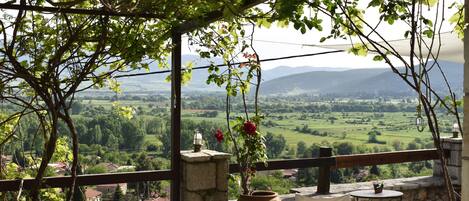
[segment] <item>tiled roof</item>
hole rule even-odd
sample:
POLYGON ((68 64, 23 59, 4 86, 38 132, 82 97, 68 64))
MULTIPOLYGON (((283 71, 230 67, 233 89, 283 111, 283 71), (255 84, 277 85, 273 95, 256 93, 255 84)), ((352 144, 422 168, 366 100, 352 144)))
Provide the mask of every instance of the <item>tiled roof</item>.
POLYGON ((88 187, 85 191, 85 197, 88 198, 94 198, 98 197, 102 195, 102 192, 89 188, 88 187))

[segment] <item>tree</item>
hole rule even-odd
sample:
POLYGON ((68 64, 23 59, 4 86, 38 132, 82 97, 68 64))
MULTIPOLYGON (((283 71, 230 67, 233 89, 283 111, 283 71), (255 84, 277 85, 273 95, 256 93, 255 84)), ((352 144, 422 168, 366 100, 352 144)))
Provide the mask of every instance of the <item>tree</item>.
POLYGON ((163 130, 161 129, 163 126, 163 120, 159 118, 152 118, 146 122, 146 133, 151 134, 155 134, 159 136, 159 135, 163 134, 163 130))
MULTIPOLYGON (((160 170, 162 167, 162 162, 154 159, 149 158, 145 152, 141 152, 138 156, 136 162, 136 171, 153 170, 160 170)), ((142 198, 149 198, 152 192, 158 191, 161 190, 161 182, 157 181, 156 182, 150 181, 146 181, 148 182, 138 182, 135 187, 137 191, 138 196, 142 198)))
POLYGON ((93 143, 95 144, 99 144, 101 145, 103 135, 101 129, 100 125, 95 125, 94 129, 92 130, 93 138, 93 143))
POLYGON ((368 137, 368 143, 378 143, 379 141, 378 142, 377 137, 375 133, 371 133, 371 135, 369 132, 368 137))
POLYGON ((98 165, 93 166, 86 169, 86 174, 100 174, 105 173, 107 172, 107 168, 102 164, 98 164, 98 165))
POLYGON ((414 150, 419 149, 419 148, 418 144, 414 142, 410 142, 407 146, 407 150, 414 150))
POLYGON ((374 135, 372 134, 376 135, 374 136, 381 135, 381 132, 380 132, 375 129, 373 129, 373 130, 368 132, 368 135, 374 135))
POLYGON ((116 137, 112 134, 110 134, 108 138, 106 143, 106 147, 110 148, 109 149, 114 151, 119 149, 119 141, 117 137, 116 137))
POLYGON ((355 153, 355 147, 353 143, 347 142, 343 142, 341 143, 335 143, 334 146, 335 150, 336 148, 337 155, 349 155, 355 153))
POLYGON ((284 137, 281 135, 274 135, 273 133, 267 132, 266 136, 265 137, 265 143, 267 147, 267 156, 270 158, 275 158, 279 156, 283 151, 284 150, 286 145, 286 141, 284 137))
MULTIPOLYGON (((30 193, 32 200, 39 200, 40 189, 43 184, 42 180, 48 164, 54 154, 59 134, 59 124, 64 122, 69 132, 73 153, 71 171, 72 180, 71 190, 74 190, 78 160, 78 135, 70 111, 76 93, 95 87, 101 88, 107 86, 116 93, 120 92, 119 84, 113 76, 118 72, 149 68, 149 64, 155 62, 167 67, 167 56, 171 49, 169 43, 172 31, 183 33, 192 31, 220 18, 219 14, 212 16, 207 13, 226 10, 226 6, 232 8, 231 12, 239 14, 253 14, 256 10, 247 13, 241 12, 261 2, 241 1, 221 3, 212 1, 197 2, 184 0, 179 2, 169 1, 162 4, 147 0, 123 2, 119 1, 33 1, 19 0, 18 12, 6 12, 0 19, 0 32, 2 44, 0 48, 1 68, 0 77, 2 85, 0 98, 19 107, 19 110, 0 116, 2 126, 8 124, 7 129, 1 129, 2 145, 13 139, 15 129, 23 117, 29 114, 35 115, 41 124, 38 128, 43 130, 44 135, 37 135, 43 138, 44 147, 38 170, 35 174, 35 184, 30 193), (94 9, 103 15, 70 14, 62 11, 50 14, 25 9, 26 6, 36 7, 51 6, 59 10, 65 8, 94 9), (112 17, 105 13, 134 13, 133 17, 112 17), (153 17, 150 21, 147 16, 153 17), (179 5, 185 5, 183 9, 179 5)), ((134 109, 113 104, 117 112, 130 119, 134 109)))
POLYGON ((134 150, 138 150, 142 147, 144 139, 145 133, 144 129, 138 127, 133 123, 129 121, 124 121, 122 124, 122 131, 121 129, 123 141, 119 143, 121 147, 134 150))
POLYGON ((297 143, 297 148, 296 153, 298 158, 302 158, 305 157, 306 151, 307 150, 306 143, 303 141, 301 141, 297 143))
POLYGON ((82 110, 84 106, 83 105, 80 101, 74 101, 76 102, 72 102, 71 105, 71 113, 72 115, 76 115, 80 114, 80 113, 82 110))
POLYGON ((403 143, 399 140, 394 140, 392 143, 392 145, 395 151, 399 151, 403 150, 403 143))
POLYGON ((120 187, 120 185, 116 185, 115 191, 113 195, 112 201, 123 201, 125 200, 123 191, 122 190, 120 187))
MULTIPOLYGON (((85 189, 81 186, 75 186, 75 190, 72 192, 74 192, 72 201, 86 201, 85 193, 85 189)), ((82 175, 83 173, 81 166, 82 165, 78 165, 77 170, 77 175, 82 175)), ((70 193, 69 191, 68 193, 70 193)))
POLYGON ((380 176, 380 170, 378 166, 374 165, 370 168, 370 174, 377 175, 375 176, 380 176))
MULTIPOLYGON (((460 134, 462 131, 458 108, 462 103, 453 91, 443 70, 438 62, 441 40, 440 34, 445 18, 445 5, 439 1, 421 1, 413 0, 409 2, 395 1, 369 1, 367 9, 363 10, 357 1, 350 2, 337 0, 333 1, 303 1, 296 5, 280 6, 272 16, 295 22, 294 27, 303 33, 312 28, 322 30, 322 19, 318 19, 318 14, 324 14, 330 17, 333 29, 329 35, 321 38, 321 42, 331 38, 348 38, 352 46, 349 51, 356 55, 365 56, 369 53, 375 54, 373 60, 386 62, 397 77, 401 79, 416 95, 418 100, 417 111, 417 118, 422 122, 424 117, 440 157, 445 183, 447 189, 449 200, 453 201, 458 196, 452 185, 440 141, 440 133, 441 123, 438 118, 439 108, 443 108, 443 112, 453 115, 460 126, 460 134), (400 21, 407 26, 402 32, 402 36, 410 39, 408 50, 409 58, 400 53, 381 30, 387 30, 382 27, 388 25, 393 25, 396 21, 400 21), (431 73, 435 73, 445 79, 446 89, 442 92, 432 87, 431 73), (285 14, 284 9, 301 12, 304 4, 316 12, 308 19, 299 14, 285 14), (376 9, 380 12, 378 22, 372 22, 365 17, 366 11, 376 9), (422 6, 436 11, 436 15, 432 12, 425 12, 422 6)), ((456 13, 448 20, 455 25, 455 32, 462 36, 465 25, 463 17, 463 5, 456 5, 456 13)), ((416 129, 423 132, 424 128, 421 123, 416 129)))
POLYGON ((20 166, 24 168, 25 166, 26 168, 26 159, 25 159, 23 151, 19 150, 20 149, 15 149, 13 156, 13 162, 20 166))

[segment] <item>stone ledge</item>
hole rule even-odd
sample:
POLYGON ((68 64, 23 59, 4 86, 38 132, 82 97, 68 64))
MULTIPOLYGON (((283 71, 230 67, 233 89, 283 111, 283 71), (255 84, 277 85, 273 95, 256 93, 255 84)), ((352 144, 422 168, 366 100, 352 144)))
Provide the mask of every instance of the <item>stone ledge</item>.
MULTIPOLYGON (((394 190, 413 190, 422 188, 435 187, 440 187, 444 185, 444 181, 443 178, 430 176, 424 176, 420 177, 416 177, 395 179, 383 180, 385 189, 394 190)), ((344 194, 352 191, 359 190, 363 190, 372 189, 372 182, 361 182, 357 183, 337 184, 332 184, 330 191, 332 193, 340 193, 344 194)), ((291 189, 291 193, 312 194, 316 193, 316 187, 303 187, 301 188, 295 188, 291 189)))
POLYGON ((456 138, 448 137, 441 137, 441 141, 444 142, 449 142, 458 144, 462 144, 462 138, 460 137, 456 138))
POLYGON ((203 150, 201 151, 208 155, 212 157, 212 158, 216 160, 221 159, 229 159, 231 156, 231 154, 221 152, 210 150, 203 150))
POLYGON ((183 161, 188 162, 203 162, 210 161, 211 157, 211 156, 202 152, 181 152, 181 157, 183 161))
POLYGON ((181 153, 181 158, 183 161, 191 163, 196 162, 206 162, 212 160, 229 159, 231 155, 231 154, 224 153, 211 150, 202 150, 199 152, 195 152, 187 150, 179 152, 181 153))
MULTIPOLYGON (((283 201, 295 201, 295 194, 282 194, 284 195, 279 195, 280 199, 283 201)), ((228 200, 231 201, 238 201, 236 200, 228 200)))
MULTIPOLYGON (((385 189, 403 191, 415 190, 425 188, 436 188, 441 187, 445 184, 443 178, 428 176, 424 176, 420 177, 402 178, 396 179, 382 180, 384 183, 385 189)), ((331 194, 346 194, 352 191, 359 190, 363 190, 372 189, 372 182, 361 182, 357 183, 335 184, 331 184, 331 194)), ((313 196, 316 192, 316 187, 303 187, 301 188, 295 188, 290 190, 292 194, 279 195, 282 201, 295 201, 295 193, 308 196, 313 196)), ((231 201, 236 201, 235 199, 231 201)))

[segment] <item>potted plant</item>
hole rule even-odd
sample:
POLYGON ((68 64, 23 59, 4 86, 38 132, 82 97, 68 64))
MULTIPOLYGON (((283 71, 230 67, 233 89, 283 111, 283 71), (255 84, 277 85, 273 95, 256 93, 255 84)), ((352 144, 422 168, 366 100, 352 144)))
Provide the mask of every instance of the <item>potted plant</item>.
POLYGON ((239 183, 241 188, 241 194, 238 201, 279 201, 277 193, 270 191, 256 191, 251 188, 250 183, 251 179, 256 175, 256 164, 261 163, 265 163, 267 159, 265 140, 259 129, 259 126, 263 116, 259 114, 258 103, 258 95, 261 78, 261 71, 257 54, 250 54, 246 53, 242 55, 249 61, 236 66, 228 64, 228 69, 225 74, 217 74, 215 69, 212 73, 209 77, 208 82, 213 82, 220 86, 224 85, 227 91, 226 104, 226 115, 227 129, 226 134, 228 139, 224 141, 224 135, 220 128, 217 130, 214 136, 220 144, 223 141, 229 143, 236 160, 239 165, 240 175, 239 183), (241 96, 243 113, 235 118, 231 118, 231 99, 241 93, 241 96), (252 105, 247 104, 248 100, 247 98, 250 86, 254 81, 255 91, 252 105))
POLYGON ((384 187, 384 183, 383 182, 375 181, 374 183, 373 181, 373 185, 375 193, 375 194, 382 193, 384 187))
MULTIPOLYGON (((259 125, 261 118, 260 116, 254 116, 250 118, 240 117, 236 118, 228 132, 229 139, 228 141, 232 144, 240 170, 240 180, 241 194, 238 201, 280 201, 278 194, 272 191, 258 191, 250 189, 250 182, 256 173, 255 167, 258 162, 265 162, 267 158, 266 151, 266 147, 264 143, 264 138, 261 132, 259 132, 257 125, 259 125)), ((220 142, 223 141, 224 137, 222 132, 219 128, 215 135, 216 139, 220 142)))

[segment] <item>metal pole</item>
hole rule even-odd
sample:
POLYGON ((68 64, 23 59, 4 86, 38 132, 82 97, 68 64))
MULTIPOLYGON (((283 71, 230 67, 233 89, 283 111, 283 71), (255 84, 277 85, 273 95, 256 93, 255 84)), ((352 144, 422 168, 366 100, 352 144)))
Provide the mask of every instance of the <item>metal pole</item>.
POLYGON ((173 47, 171 57, 171 67, 172 71, 171 80, 171 143, 171 169, 173 177, 171 183, 171 201, 180 201, 180 186, 181 176, 180 153, 180 143, 181 121, 181 33, 177 32, 172 32, 172 39, 173 47))

